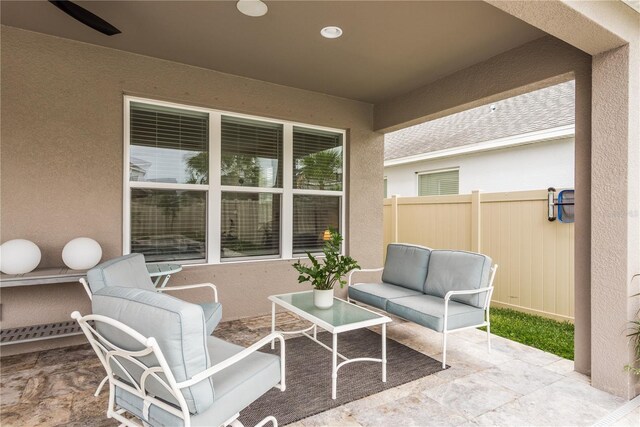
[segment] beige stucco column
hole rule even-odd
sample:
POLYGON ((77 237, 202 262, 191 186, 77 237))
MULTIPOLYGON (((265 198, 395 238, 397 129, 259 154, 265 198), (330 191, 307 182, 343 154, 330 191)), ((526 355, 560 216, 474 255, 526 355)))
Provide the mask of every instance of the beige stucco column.
POLYGON ((638 291, 638 284, 632 282, 632 276, 639 272, 640 244, 639 210, 640 206, 640 177, 638 173, 640 156, 640 135, 638 131, 639 112, 638 107, 638 76, 640 69, 638 58, 638 46, 629 45, 593 56, 592 154, 592 254, 591 258, 592 294, 591 314, 592 368, 592 384, 596 387, 630 398, 638 394, 637 381, 621 368, 635 359, 626 337, 628 323, 637 315, 638 300, 630 297, 638 291))

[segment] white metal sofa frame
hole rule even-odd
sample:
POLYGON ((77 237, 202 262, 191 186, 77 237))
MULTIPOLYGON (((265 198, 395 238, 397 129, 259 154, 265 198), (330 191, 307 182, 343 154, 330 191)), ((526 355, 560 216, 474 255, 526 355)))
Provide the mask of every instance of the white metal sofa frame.
MULTIPOLYGON (((124 416, 125 408, 116 408, 115 401, 115 390, 116 386, 144 400, 145 406, 152 404, 182 419, 185 427, 190 427, 190 421, 191 415, 181 390, 194 385, 231 366, 275 340, 279 340, 281 348, 281 376, 280 383, 275 387, 282 391, 286 390, 285 375, 285 341, 283 335, 278 333, 272 333, 235 355, 195 375, 191 379, 178 383, 175 379, 162 352, 155 338, 144 336, 128 326, 114 319, 100 315, 90 315, 82 316, 78 311, 74 311, 70 316, 77 321, 92 347, 99 358, 106 371, 110 390, 107 413, 107 418, 114 418, 125 426, 136 427, 143 426, 124 416), (130 351, 120 348, 109 341, 96 330, 89 322, 101 322, 119 330, 145 347, 137 351, 130 351), (179 409, 146 393, 145 382, 150 376, 164 387, 176 400, 179 404, 179 409), (138 383, 117 358, 124 359, 143 370, 138 383), (110 362, 116 364, 125 374, 129 383, 120 380, 114 373, 110 362), (147 366, 138 359, 153 354, 159 364, 155 366, 147 366), (159 375, 165 375, 166 381, 159 375)), ((239 427, 243 425, 238 421, 239 413, 237 413, 222 425, 239 427)), ((259 422, 255 427, 260 427, 270 422, 277 427, 277 420, 272 416, 268 416, 259 422)))
MULTIPOLYGON (((489 285, 478 289, 451 291, 447 292, 444 298, 444 302, 445 306, 444 310, 442 348, 442 369, 446 368, 446 355, 447 335, 450 333, 468 329, 473 329, 486 326, 487 340, 487 348, 489 353, 491 352, 490 315, 490 305, 492 294, 494 290, 493 284, 498 264, 494 264, 491 268, 490 273, 489 285), (450 299, 455 295, 469 295, 482 293, 486 292, 485 300, 483 304, 484 316, 484 321, 479 324, 453 329, 448 329, 448 307, 450 299)), ((384 266, 383 268, 354 270, 349 273, 348 278, 348 287, 352 286, 352 277, 355 273, 366 272, 379 272, 384 270, 384 266)), ((350 301, 350 299, 347 292, 347 301, 350 301)))

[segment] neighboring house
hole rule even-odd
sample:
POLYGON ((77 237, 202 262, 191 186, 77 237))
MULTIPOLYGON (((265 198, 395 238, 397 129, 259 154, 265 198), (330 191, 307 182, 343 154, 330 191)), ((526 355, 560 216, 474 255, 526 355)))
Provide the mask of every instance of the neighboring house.
POLYGON ((474 190, 486 192, 501 192, 540 189, 551 187, 574 188, 574 82, 571 81, 458 113, 385 135, 384 187, 385 195, 416 196, 469 193, 474 190))

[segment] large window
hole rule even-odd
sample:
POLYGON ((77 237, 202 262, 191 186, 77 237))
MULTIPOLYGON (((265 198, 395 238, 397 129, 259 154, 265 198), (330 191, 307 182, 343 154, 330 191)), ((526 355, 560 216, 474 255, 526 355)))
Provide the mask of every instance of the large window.
POLYGON ((171 261, 209 263, 266 258, 289 258, 308 252, 320 252, 329 228, 342 230, 344 219, 344 132, 329 129, 255 117, 241 116, 207 109, 126 97, 125 102, 126 115, 125 160, 128 165, 125 190, 124 252, 142 252, 148 261, 171 261))
POLYGON ((459 190, 459 169, 451 169, 449 170, 436 171, 428 172, 418 173, 418 196, 445 195, 458 194, 459 190))

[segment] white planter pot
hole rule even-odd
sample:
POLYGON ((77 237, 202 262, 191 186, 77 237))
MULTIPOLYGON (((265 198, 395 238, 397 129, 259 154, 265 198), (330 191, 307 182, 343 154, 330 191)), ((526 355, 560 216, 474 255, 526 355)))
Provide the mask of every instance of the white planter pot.
POLYGON ((320 290, 314 289, 313 292, 314 301, 314 305, 318 308, 322 309, 326 309, 332 307, 333 303, 333 296, 334 294, 333 289, 327 290, 320 290))

